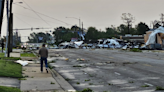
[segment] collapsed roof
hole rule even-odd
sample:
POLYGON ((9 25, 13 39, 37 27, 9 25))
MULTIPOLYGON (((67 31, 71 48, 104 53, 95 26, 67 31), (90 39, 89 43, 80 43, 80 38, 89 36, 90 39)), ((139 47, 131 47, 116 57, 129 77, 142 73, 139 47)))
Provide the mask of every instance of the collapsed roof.
POLYGON ((164 33, 164 26, 163 28, 162 26, 158 28, 152 32, 149 36, 149 38, 147 42, 146 41, 146 45, 153 44, 157 43, 156 42, 156 34, 160 33, 164 33))

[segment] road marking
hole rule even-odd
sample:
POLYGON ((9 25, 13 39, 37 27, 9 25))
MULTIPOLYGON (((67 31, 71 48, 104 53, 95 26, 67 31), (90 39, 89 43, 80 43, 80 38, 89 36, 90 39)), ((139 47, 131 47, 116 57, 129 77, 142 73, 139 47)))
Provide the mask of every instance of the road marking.
POLYGON ((154 86, 152 84, 148 83, 143 83, 150 86, 154 86))
POLYGON ((121 74, 117 72, 113 72, 117 75, 121 75, 121 74))

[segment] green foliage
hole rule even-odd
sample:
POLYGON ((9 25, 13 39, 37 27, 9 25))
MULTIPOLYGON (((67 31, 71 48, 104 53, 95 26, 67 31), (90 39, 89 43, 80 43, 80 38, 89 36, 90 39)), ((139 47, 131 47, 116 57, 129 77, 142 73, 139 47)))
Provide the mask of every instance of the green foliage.
POLYGON ((156 91, 160 90, 164 90, 164 88, 159 86, 157 86, 156 89, 156 91))
POLYGON ((51 35, 49 33, 45 33, 41 32, 37 33, 33 32, 33 34, 32 32, 28 38, 29 41, 27 42, 32 43, 38 43, 36 42, 41 43, 46 43, 46 41, 50 40, 51 35), (43 37, 43 39, 41 40, 39 40, 39 37, 43 37))
POLYGON ((142 85, 144 86, 140 86, 143 87, 149 87, 149 85, 142 85))
POLYGON ((141 22, 137 25, 136 30, 137 28, 137 34, 140 35, 147 33, 145 32, 149 30, 148 24, 147 26, 145 23, 141 22))
POLYGON ((32 53, 21 53, 21 57, 37 57, 32 53))
POLYGON ((84 81, 90 81, 90 79, 86 80, 84 81))
POLYGON ((4 57, 5 53, 0 53, 0 57, 4 57))
POLYGON ((21 92, 21 90, 17 88, 11 87, 0 86, 0 92, 21 92))
POLYGON ((82 91, 80 92, 94 92, 92 89, 88 88, 86 89, 85 89, 82 91))
POLYGON ((80 84, 80 82, 75 83, 78 84, 80 84))
POLYGON ((141 52, 143 51, 137 48, 132 48, 134 49, 130 49, 130 51, 135 52, 141 52))
POLYGON ((70 29, 66 29, 65 27, 60 27, 56 28, 54 32, 53 33, 55 38, 56 36, 56 43, 57 45, 62 42, 66 41, 70 41, 72 37, 73 38, 78 38, 77 30, 78 32, 79 28, 76 26, 74 26, 70 29))
POLYGON ((72 79, 67 78, 64 80, 69 81, 72 79))
POLYGON ((20 78, 17 80, 28 80, 25 78, 20 78))
POLYGON ((133 81, 129 81, 129 83, 135 83, 133 81))
POLYGON ((97 40, 99 35, 100 35, 97 29, 93 27, 92 27, 88 28, 88 30, 86 36, 85 35, 86 39, 87 39, 90 40, 88 39, 97 40))
POLYGON ((89 83, 89 85, 93 85, 93 83, 89 83))
POLYGON ((53 69, 53 68, 50 64, 49 62, 48 65, 49 69, 53 69))
POLYGON ((22 76, 22 66, 21 65, 16 63, 12 61, 8 61, 0 60, 0 76, 3 77, 10 77, 21 78, 22 76))
MULTIPOLYGON (((126 34, 138 35, 142 35, 143 34, 147 31, 149 30, 149 28, 145 23, 141 22, 139 24, 134 27, 123 24, 119 24, 121 25, 116 27, 113 26, 106 28, 106 31, 100 31, 98 30, 94 27, 89 27, 86 31, 85 39, 88 40, 95 40, 105 38, 119 38, 120 35, 124 36, 126 34), (128 31, 129 29, 129 32, 128 31)), ((57 45, 62 42, 69 41, 72 39, 70 38, 80 38, 78 34, 79 29, 81 32, 81 29, 80 28, 76 26, 72 26, 71 29, 63 27, 61 27, 55 28, 55 32, 54 30, 53 34, 56 39, 56 43, 57 45)), ((33 36, 32 34, 31 36, 33 36)), ((35 38, 34 36, 33 38, 35 38)))
POLYGON ((21 58, 17 57, 1 57, 0 56, 1 60, 21 60, 21 58))
POLYGON ((52 84, 56 84, 53 82, 49 83, 52 84))

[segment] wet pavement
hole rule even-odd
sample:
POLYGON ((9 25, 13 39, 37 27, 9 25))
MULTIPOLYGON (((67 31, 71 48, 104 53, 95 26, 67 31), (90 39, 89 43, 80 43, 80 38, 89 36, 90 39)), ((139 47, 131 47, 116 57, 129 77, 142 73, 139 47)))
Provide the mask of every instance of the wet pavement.
POLYGON ((63 76, 76 90, 80 91, 87 88, 94 90, 94 92, 109 92, 107 91, 116 92, 154 92, 156 89, 156 87, 164 87, 163 77, 164 73, 163 71, 164 57, 164 53, 154 52, 131 52, 119 50, 96 49, 66 49, 60 50, 50 50, 50 56, 56 55, 58 54, 62 56, 57 57, 56 62, 57 63, 51 63, 55 70, 63 76))

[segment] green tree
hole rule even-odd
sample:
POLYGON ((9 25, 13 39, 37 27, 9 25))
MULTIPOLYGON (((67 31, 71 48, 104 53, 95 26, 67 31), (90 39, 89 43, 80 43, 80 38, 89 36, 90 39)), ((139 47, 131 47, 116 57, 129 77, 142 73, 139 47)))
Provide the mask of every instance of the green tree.
POLYGON ((145 23, 141 22, 137 25, 136 30, 137 28, 137 34, 140 35, 147 33, 145 32, 149 30, 148 24, 147 26, 145 23))
POLYGON ((128 27, 126 25, 122 24, 121 25, 117 27, 118 31, 119 31, 120 35, 124 35, 128 33, 128 27))
POLYGON ((95 27, 89 27, 87 31, 87 32, 86 36, 85 36, 87 40, 91 40, 89 39, 93 40, 97 40, 99 35, 100 35, 98 31, 95 27))
POLYGON ((71 38, 78 38, 78 33, 77 35, 78 29, 78 27, 76 26, 72 26, 71 29, 63 27, 61 27, 55 28, 55 31, 53 32, 54 36, 56 39, 56 44, 58 44, 65 41, 71 41, 71 38))
POLYGON ((106 28, 106 34, 108 38, 117 37, 118 33, 116 29, 112 28, 108 28, 110 27, 106 28))
POLYGON ((48 33, 45 33, 41 32, 37 33, 33 32, 33 34, 32 32, 28 38, 29 41, 27 42, 32 43, 46 43, 49 39, 50 41, 50 36, 52 36, 48 33), (40 37, 44 38, 41 40, 39 40, 39 36, 40 37))

